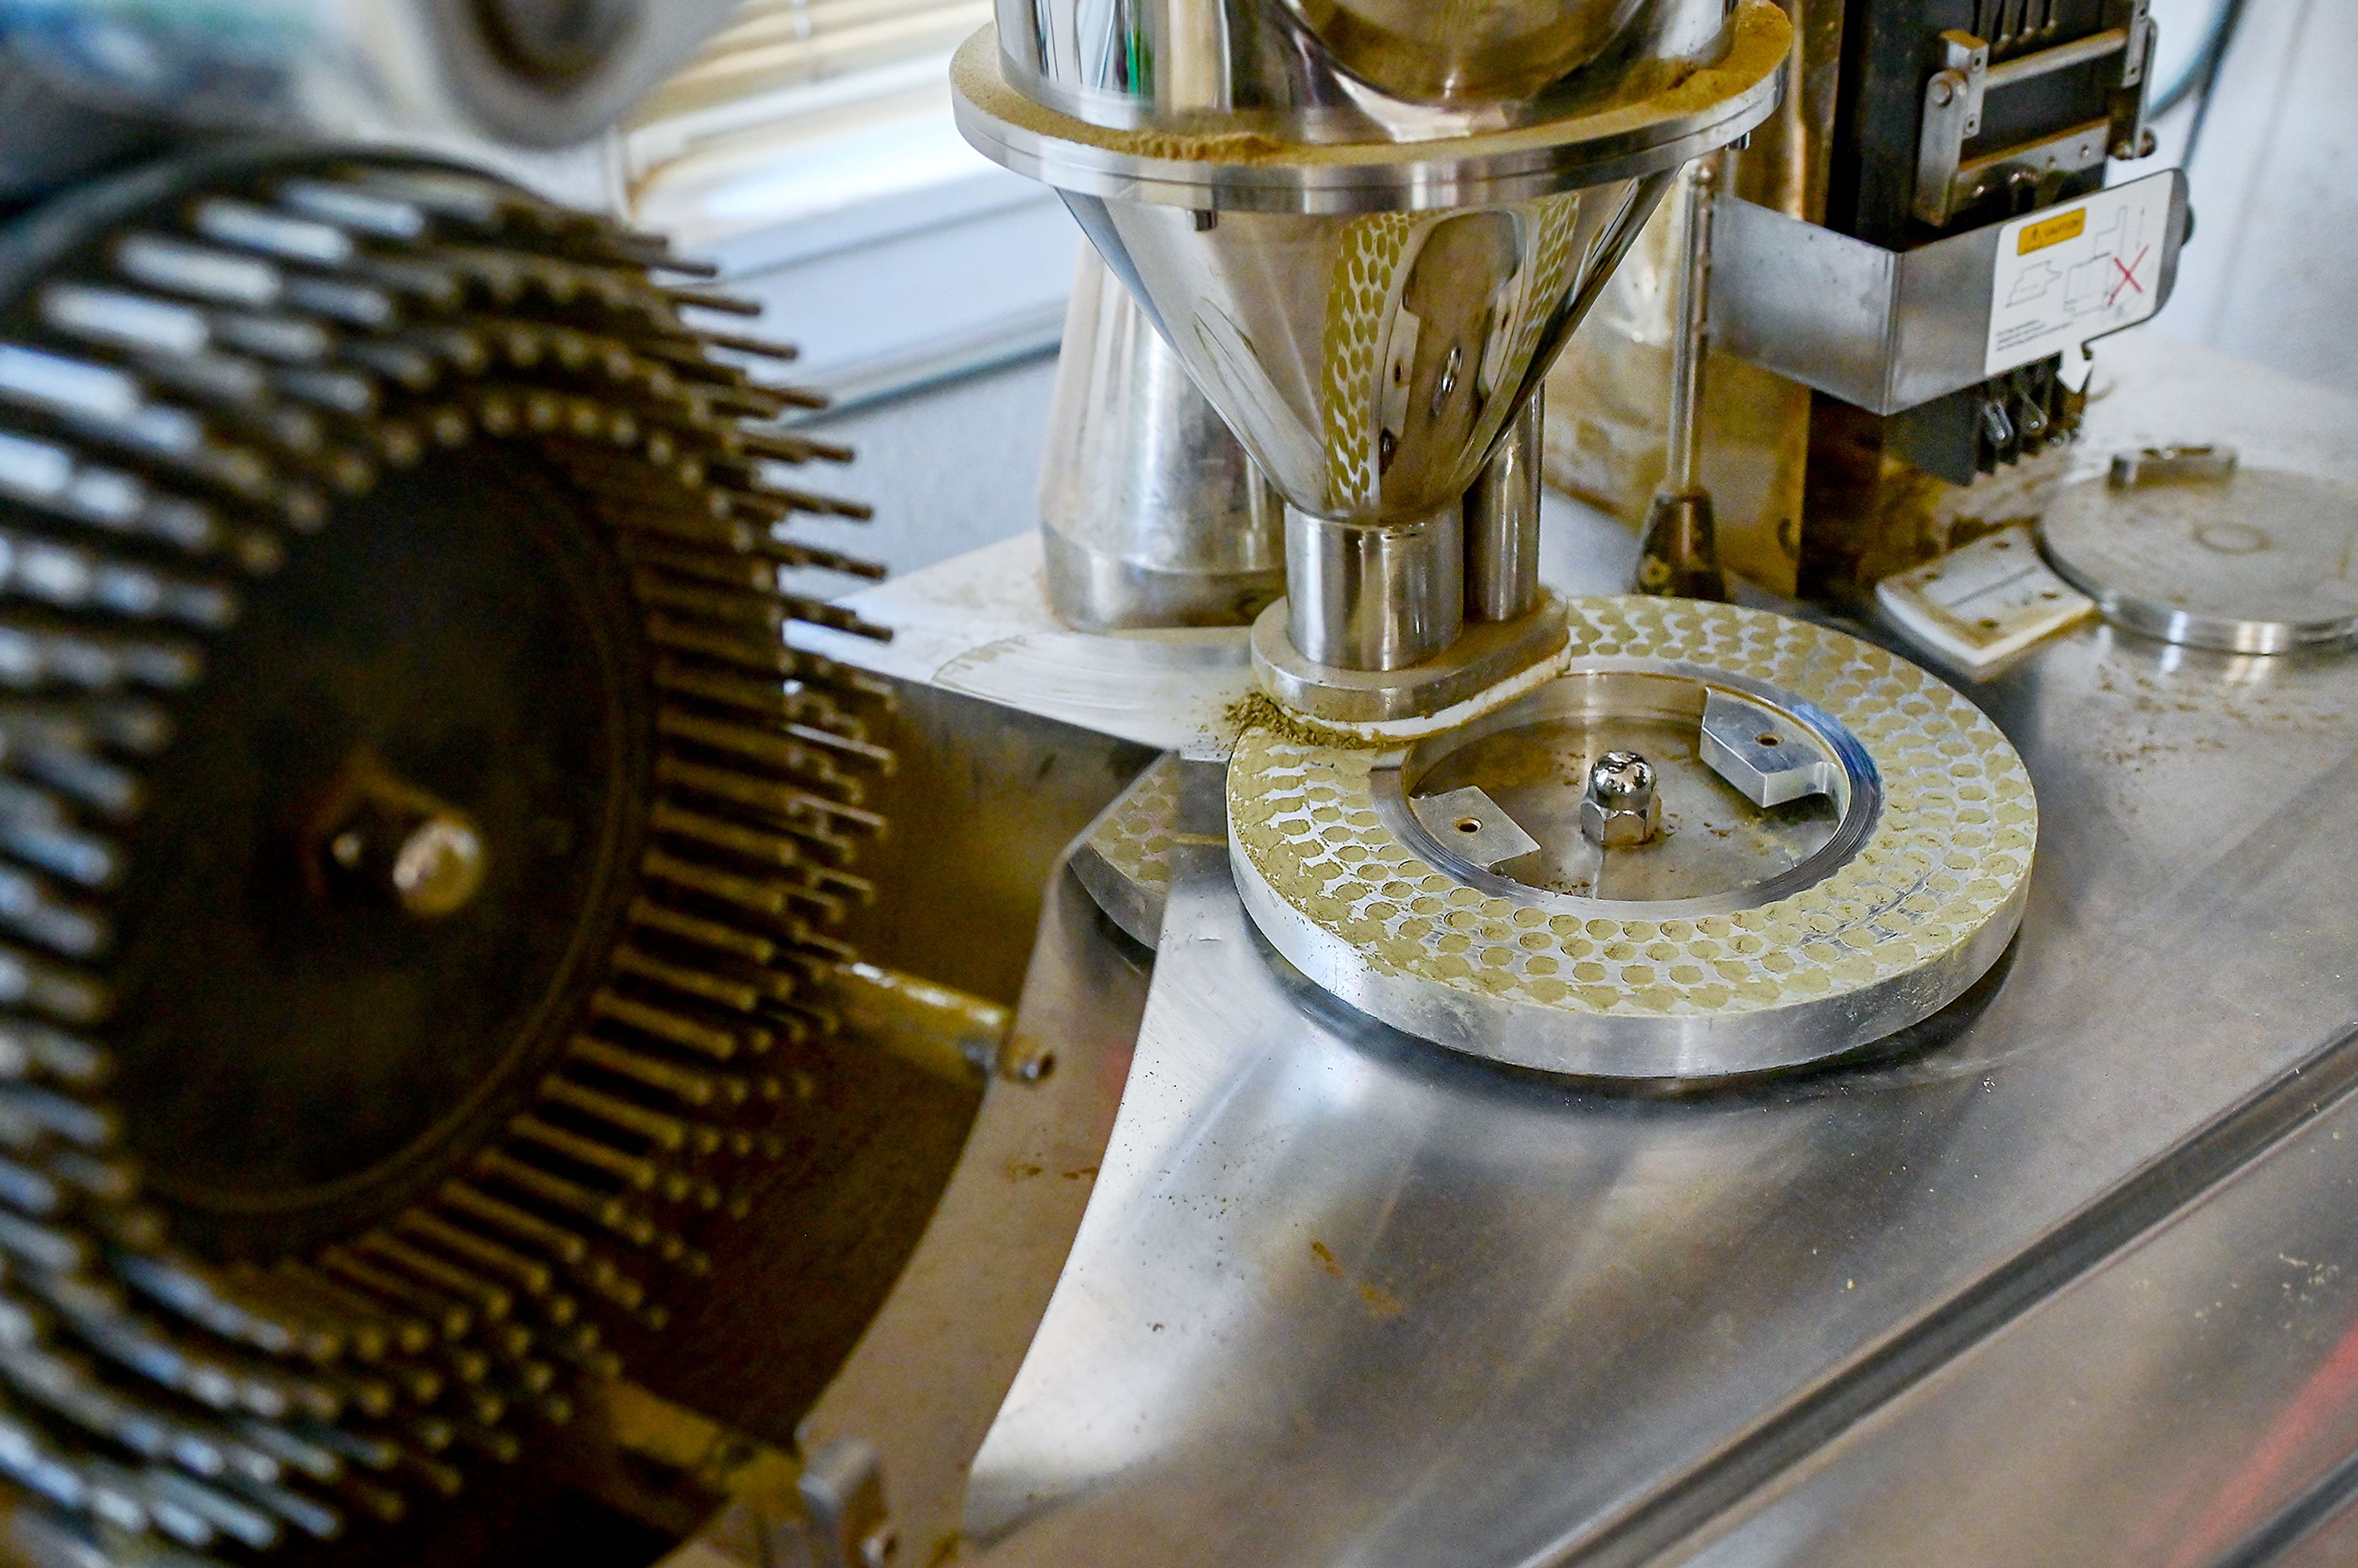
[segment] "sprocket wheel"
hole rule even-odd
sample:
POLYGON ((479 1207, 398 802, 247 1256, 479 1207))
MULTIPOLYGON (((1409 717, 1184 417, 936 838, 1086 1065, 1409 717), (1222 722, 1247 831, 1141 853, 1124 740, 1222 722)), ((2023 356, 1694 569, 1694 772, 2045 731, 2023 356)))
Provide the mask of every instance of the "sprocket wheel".
POLYGON ((869 729, 888 693, 867 676, 787 647, 788 621, 872 632, 837 608, 784 590, 780 568, 875 569, 786 537, 795 514, 866 514, 785 482, 780 466, 849 455, 767 424, 808 395, 757 382, 739 360, 781 351, 691 321, 740 305, 664 279, 695 271, 653 241, 458 166, 386 154, 233 149, 146 169, 37 212, 0 245, 0 1471, 129 1563, 148 1541, 238 1556, 401 1515, 573 1412, 582 1380, 614 1377, 613 1330, 659 1327, 671 1292, 709 1268, 702 1238, 793 1125, 795 1049, 836 1027, 818 994, 848 951, 826 931, 867 889, 849 863, 881 825, 863 784, 891 763, 869 729))

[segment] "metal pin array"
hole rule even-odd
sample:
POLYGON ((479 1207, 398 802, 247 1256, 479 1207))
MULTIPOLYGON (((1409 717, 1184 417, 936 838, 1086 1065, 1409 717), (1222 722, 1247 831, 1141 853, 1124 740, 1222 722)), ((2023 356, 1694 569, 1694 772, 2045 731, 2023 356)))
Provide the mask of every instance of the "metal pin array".
POLYGON ((18 1515, 26 1552, 83 1563, 191 1561, 172 1552, 250 1553, 402 1517, 573 1411, 572 1385, 620 1370, 600 1325, 661 1326, 675 1282, 709 1271, 701 1217, 744 1210, 754 1173, 785 1149, 795 1093, 780 1055, 835 1028, 816 989, 848 951, 827 929, 871 889, 848 868, 883 823, 863 802, 892 758, 870 734, 886 689, 861 673, 786 645, 793 620, 882 635, 839 608, 780 591, 780 569, 812 566, 869 578, 878 568, 788 537, 797 513, 863 518, 867 510, 788 483, 784 470, 850 454, 760 423, 817 401, 711 352, 783 359, 792 352, 690 319, 758 308, 662 277, 706 275, 650 239, 487 178, 387 160, 276 167, 159 203, 91 243, 3 316, 0 336, 0 1476, 55 1510, 18 1515), (656 795, 626 933, 587 1010, 539 1066, 538 1098, 412 1207, 312 1255, 221 1269, 175 1249, 139 1193, 105 1097, 109 897, 124 875, 118 833, 141 809, 140 760, 170 742, 168 723, 139 694, 200 688, 207 643, 284 558, 384 472, 481 439, 530 442, 568 477, 628 568, 654 662, 656 795))
POLYGON ((2005 50, 2050 36, 2057 27, 2056 0, 1974 0, 1974 35, 1987 41, 1995 50, 2005 50))

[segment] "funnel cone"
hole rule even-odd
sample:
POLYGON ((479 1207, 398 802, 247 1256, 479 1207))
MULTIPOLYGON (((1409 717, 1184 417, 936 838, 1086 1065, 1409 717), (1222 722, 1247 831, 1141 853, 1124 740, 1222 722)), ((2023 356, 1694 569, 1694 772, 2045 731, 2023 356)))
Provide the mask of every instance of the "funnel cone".
POLYGON ((1666 174, 1616 180, 1522 200, 1431 211, 1334 215, 1248 211, 1208 212, 1065 192, 1066 201, 1113 271, 1131 290, 1206 396, 1293 507, 1314 516, 1365 524, 1407 524, 1460 499, 1669 184, 1666 174))

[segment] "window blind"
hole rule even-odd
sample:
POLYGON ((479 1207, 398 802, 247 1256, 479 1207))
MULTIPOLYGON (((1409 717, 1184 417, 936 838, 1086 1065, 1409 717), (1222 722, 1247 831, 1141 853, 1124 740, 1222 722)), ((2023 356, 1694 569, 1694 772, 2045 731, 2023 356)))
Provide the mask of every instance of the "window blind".
POLYGON ((882 122, 907 115, 917 101, 946 103, 946 63, 955 48, 991 18, 991 0, 750 0, 689 65, 643 103, 622 137, 623 174, 634 195, 662 181, 667 170, 699 157, 741 155, 824 124, 836 133, 865 116, 882 122))

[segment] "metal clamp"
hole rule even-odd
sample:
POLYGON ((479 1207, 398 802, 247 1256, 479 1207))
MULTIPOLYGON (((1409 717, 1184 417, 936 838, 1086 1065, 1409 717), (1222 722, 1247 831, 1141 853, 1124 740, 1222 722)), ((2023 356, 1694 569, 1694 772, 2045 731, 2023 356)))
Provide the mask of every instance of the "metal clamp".
POLYGON ((1466 787, 1410 800, 1411 811, 1433 838, 1459 858, 1487 871, 1538 850, 1542 847, 1478 786, 1466 787))
POLYGON ((2135 489, 2156 484, 2226 480, 2238 467, 2239 454, 2234 447, 2211 444, 2145 447, 2136 450, 2114 454, 2108 472, 2108 485, 2116 490, 2135 489))
POLYGON ((1988 42, 1955 28, 1941 33, 1944 61, 1925 85, 1913 207, 1914 216, 1931 226, 1946 226, 1958 212, 2017 178, 2076 172, 2100 166, 2108 155, 2124 159, 2145 156, 2152 150, 2152 134, 2146 124, 2147 84, 2155 41, 2147 0, 2115 0, 2123 14, 2117 26, 1992 66, 1988 42), (1986 93, 2118 54, 2120 71, 2109 94, 2107 118, 2075 125, 2058 135, 1965 159, 1964 145, 1981 133, 1986 93))
POLYGON ((820 1568, 888 1568, 898 1549, 897 1534, 887 1519, 880 1457, 873 1445, 859 1438, 842 1438, 827 1445, 806 1460, 798 1487, 820 1568))
POLYGON ((1699 730, 1698 755, 1708 767, 1758 807, 1768 808, 1816 795, 1834 795, 1842 770, 1807 738, 1806 730, 1767 708, 1714 689, 1708 694, 1699 730))

